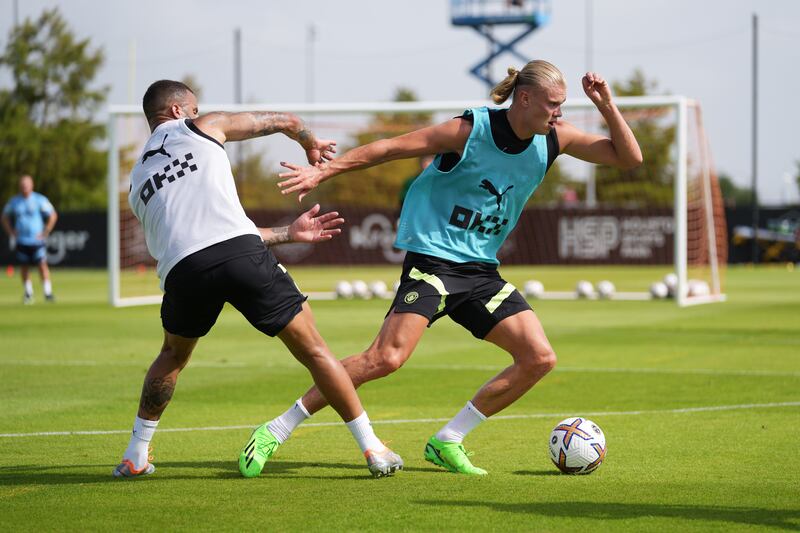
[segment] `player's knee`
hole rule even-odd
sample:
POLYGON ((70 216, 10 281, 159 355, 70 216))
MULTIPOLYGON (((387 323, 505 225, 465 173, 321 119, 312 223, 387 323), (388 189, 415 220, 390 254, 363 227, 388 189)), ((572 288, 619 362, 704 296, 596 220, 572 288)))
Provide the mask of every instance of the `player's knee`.
POLYGON ((309 345, 304 348, 304 352, 301 360, 306 366, 310 365, 314 366, 325 365, 335 362, 336 359, 326 345, 322 342, 309 345))
POLYGON ((539 376, 546 374, 555 368, 557 360, 556 354, 551 348, 543 350, 534 351, 525 357, 519 358, 518 363, 522 365, 529 374, 539 376))
POLYGON ((178 349, 180 348, 169 346, 165 346, 158 357, 167 359, 171 361, 175 367, 182 369, 186 366, 191 356, 192 350, 178 349))
POLYGON ((380 352, 372 350, 368 352, 368 356, 373 362, 373 366, 376 367, 377 373, 382 377, 397 371, 405 362, 407 358, 402 351, 396 348, 388 348, 380 351, 380 352))
POLYGON ((547 373, 554 369, 557 362, 557 358, 554 349, 550 348, 537 354, 536 359, 538 367, 546 373, 547 373))

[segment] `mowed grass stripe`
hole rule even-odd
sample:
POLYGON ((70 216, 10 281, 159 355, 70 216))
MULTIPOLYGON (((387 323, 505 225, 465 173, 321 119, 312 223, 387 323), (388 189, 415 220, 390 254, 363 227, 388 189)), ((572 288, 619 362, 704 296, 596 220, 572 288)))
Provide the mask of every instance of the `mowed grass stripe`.
MULTIPOLYGON (((749 409, 769 409, 789 407, 800 407, 800 401, 780 402, 752 404, 705 406, 669 409, 622 411, 600 411, 584 413, 578 416, 625 416, 671 414, 697 413, 749 409)), ((127 434, 131 430, 88 430, 86 431, 66 431, 0 434, 0 438, 14 438, 64 436, 99 435, 127 434)), ((159 428, 158 433, 194 432, 201 431, 220 431, 250 429, 257 425, 235 425, 231 426, 216 426, 185 428, 159 428)), ((562 412, 560 413, 539 413, 512 415, 499 415, 491 417, 491 421, 548 418, 577 416, 573 413, 562 412)), ((446 422, 451 418, 418 418, 414 419, 372 420, 372 425, 406 424, 446 422)), ((301 427, 321 427, 340 426, 343 422, 322 422, 318 423, 305 423, 301 427)))

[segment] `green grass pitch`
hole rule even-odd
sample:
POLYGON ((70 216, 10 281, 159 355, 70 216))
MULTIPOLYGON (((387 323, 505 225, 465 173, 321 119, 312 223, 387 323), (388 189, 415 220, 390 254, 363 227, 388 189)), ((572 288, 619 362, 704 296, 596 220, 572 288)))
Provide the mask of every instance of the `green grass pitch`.
MULTIPOLYGON (((18 277, 0 279, 0 526, 1 530, 304 531, 406 530, 411 531, 588 531, 687 531, 800 530, 800 435, 800 272, 777 268, 727 270, 727 303, 679 309, 671 302, 540 301, 533 304, 559 357, 558 368, 515 405, 479 427, 465 441, 475 464, 491 472, 487 478, 461 477, 435 468, 421 458, 425 441, 470 398, 477 388, 510 360, 496 348, 476 340, 445 318, 432 327, 404 369, 359 391, 379 435, 404 457, 407 469, 391 479, 372 480, 351 437, 330 409, 320 412, 283 445, 259 479, 240 478, 235 461, 251 427, 280 413, 308 387, 309 377, 277 340, 265 338, 227 307, 210 334, 199 344, 154 439, 156 474, 145 479, 121 482, 110 475, 127 443, 144 373, 161 344, 158 306, 112 309, 107 305, 104 272, 54 270, 58 303, 22 307, 18 277), (591 476, 560 476, 548 459, 546 440, 554 424, 567 415, 586 415, 604 428, 608 444, 606 463, 591 476), (45 435, 49 432, 101 432, 45 435)), ((318 325, 334 352, 342 357, 363 349, 377 332, 388 304, 383 301, 354 302, 312 301, 318 325)), ((292 274, 306 290, 329 290, 336 278, 393 281, 398 269, 292 269, 292 274)), ((500 269, 513 284, 535 276, 552 284, 576 276, 562 268, 529 268, 500 269)), ((589 279, 609 278, 620 287, 634 279, 648 282, 661 276, 646 270, 609 269, 589 279)))

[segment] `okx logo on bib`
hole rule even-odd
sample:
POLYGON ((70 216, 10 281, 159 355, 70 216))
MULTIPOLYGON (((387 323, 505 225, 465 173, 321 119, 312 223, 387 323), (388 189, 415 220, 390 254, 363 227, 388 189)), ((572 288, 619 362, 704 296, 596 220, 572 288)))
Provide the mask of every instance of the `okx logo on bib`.
MULTIPOLYGON (((452 212, 449 220, 449 224, 469 231, 475 230, 479 233, 486 235, 498 235, 504 226, 508 224, 508 219, 497 215, 489 215, 457 205, 455 205, 452 212)), ((495 197, 498 212, 500 210, 506 193, 515 186, 509 185, 501 193, 492 182, 487 179, 483 179, 478 187, 487 191, 495 197)))

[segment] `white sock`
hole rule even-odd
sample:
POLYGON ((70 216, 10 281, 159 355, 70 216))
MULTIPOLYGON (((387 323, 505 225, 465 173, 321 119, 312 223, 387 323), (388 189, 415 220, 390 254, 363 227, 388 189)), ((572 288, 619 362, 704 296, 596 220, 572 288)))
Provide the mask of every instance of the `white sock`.
POLYGON ((52 294, 52 287, 51 280, 48 279, 43 281, 43 290, 45 295, 48 296, 52 294))
POLYGON ((467 434, 471 431, 487 418, 469 400, 463 409, 435 435, 436 438, 441 441, 448 442, 456 442, 461 443, 467 434))
POLYGON ((381 451, 385 449, 384 445, 377 437, 374 432, 367 413, 364 411, 358 418, 346 423, 346 425, 357 441, 362 453, 368 450, 381 451))
POLYGON ((159 421, 154 421, 142 419, 137 416, 135 421, 131 438, 128 447, 123 455, 123 459, 127 459, 133 462, 134 466, 137 470, 143 468, 148 462, 148 447, 159 421))
POLYGON ((24 291, 26 295, 32 296, 33 294, 33 286, 32 281, 29 279, 24 282, 24 291))
POLYGON ((268 427, 269 431, 273 434, 280 443, 285 442, 291 435, 298 425, 311 416, 302 403, 302 399, 298 399, 288 410, 278 417, 269 422, 268 427))

